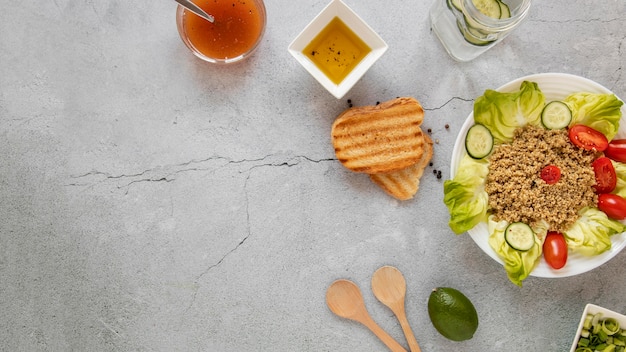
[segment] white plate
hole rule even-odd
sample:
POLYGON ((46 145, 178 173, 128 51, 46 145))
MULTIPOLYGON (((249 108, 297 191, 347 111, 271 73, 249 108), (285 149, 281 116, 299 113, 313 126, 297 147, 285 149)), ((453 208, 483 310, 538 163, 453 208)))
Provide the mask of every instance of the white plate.
MULTIPOLYGON (((545 73, 522 77, 506 84, 496 90, 502 92, 511 92, 519 90, 520 84, 524 81, 536 82, 545 96, 547 102, 554 100, 562 100, 570 94, 576 92, 613 93, 603 86, 591 80, 574 75, 558 73, 545 73)), ((626 232, 611 236, 612 244, 611 249, 599 255, 590 257, 569 253, 568 262, 562 269, 554 270, 542 259, 535 269, 531 272, 530 276, 551 278, 573 276, 589 271, 605 263, 616 255, 626 246, 626 232)), ((468 130, 474 123, 473 111, 465 121, 457 137, 452 154, 451 167, 451 178, 455 175, 460 161, 466 153, 464 145, 465 136, 468 130)), ((489 234, 486 223, 480 223, 468 232, 477 245, 486 253, 499 263, 504 264, 488 243, 489 234)), ((618 132, 615 138, 626 138, 626 105, 622 105, 622 116, 618 132)))
POLYGON ((608 318, 612 318, 616 319, 619 323, 621 328, 626 327, 626 316, 602 307, 592 304, 587 304, 582 314, 577 331, 575 336, 571 347, 570 352, 575 352, 577 345, 579 339, 582 331, 585 319, 589 313, 590 314, 594 315, 598 313, 602 313, 601 317, 604 319, 608 318))

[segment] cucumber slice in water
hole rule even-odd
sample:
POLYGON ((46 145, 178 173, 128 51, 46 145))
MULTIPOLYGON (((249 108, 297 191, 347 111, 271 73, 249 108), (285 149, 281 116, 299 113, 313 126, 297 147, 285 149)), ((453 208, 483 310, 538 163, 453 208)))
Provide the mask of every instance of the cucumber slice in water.
POLYGON ((501 12, 500 19, 506 19, 511 17, 511 14, 509 6, 502 1, 501 0, 497 0, 500 7, 501 12))
MULTIPOLYGON (((481 30, 469 22, 463 10, 463 2, 468 0, 446 0, 448 6, 452 11, 456 10, 462 13, 465 20, 464 26, 461 20, 457 20, 457 25, 465 40, 471 44, 481 46, 492 44, 495 40, 489 33, 485 33, 481 30)), ((495 19, 506 18, 510 17, 510 12, 508 6, 499 0, 471 0, 475 8, 484 15, 495 19)))
POLYGON ((475 124, 468 130, 465 141, 465 145, 467 153, 474 159, 481 159, 485 157, 490 154, 493 148, 494 142, 493 136, 488 128, 481 124, 475 124))
MULTIPOLYGON (((502 18, 504 9, 508 14, 506 18, 510 17, 510 12, 507 5, 501 2, 501 0, 472 0, 472 2, 477 9, 482 13, 487 16, 497 19, 502 18)), ((462 6, 461 2, 465 0, 447 0, 448 7, 453 8, 457 10, 462 12, 462 6)))
POLYGON ((501 18, 501 8, 498 0, 472 0, 475 7, 482 13, 487 16, 492 18, 497 19, 501 18))
POLYGON ((465 40, 471 44, 479 46, 484 46, 493 43, 493 40, 483 40, 478 38, 477 36, 483 36, 479 33, 472 27, 468 25, 465 28, 457 19, 457 25, 459 29, 465 40))
POLYGON ((546 104, 541 114, 541 120, 543 125, 548 129, 562 129, 568 126, 572 119, 572 115, 571 111, 568 106, 564 103, 560 101, 552 101, 546 104))
POLYGON ((516 250, 521 251, 527 251, 531 249, 535 243, 535 235, 532 229, 527 224, 520 222, 516 222, 508 225, 505 231, 505 240, 509 246, 516 250))

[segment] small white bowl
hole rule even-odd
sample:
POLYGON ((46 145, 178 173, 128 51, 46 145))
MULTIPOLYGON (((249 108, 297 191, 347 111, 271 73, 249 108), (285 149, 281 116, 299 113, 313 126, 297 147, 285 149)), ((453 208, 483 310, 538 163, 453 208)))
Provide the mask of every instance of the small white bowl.
POLYGON ((375 32, 352 10, 340 0, 332 0, 304 29, 293 41, 289 46, 288 50, 303 67, 321 84, 333 95, 338 99, 344 96, 375 62, 381 57, 388 47, 379 35, 375 32), (307 46, 336 16, 344 23, 371 48, 371 52, 359 62, 345 78, 338 84, 335 83, 322 72, 303 52, 307 46))
POLYGON ((584 321, 588 314, 593 314, 601 313, 603 318, 612 318, 619 322, 621 328, 626 327, 626 316, 602 307, 592 304, 587 304, 582 314, 579 324, 578 328, 571 347, 570 352, 575 352, 579 338, 583 328, 584 321))

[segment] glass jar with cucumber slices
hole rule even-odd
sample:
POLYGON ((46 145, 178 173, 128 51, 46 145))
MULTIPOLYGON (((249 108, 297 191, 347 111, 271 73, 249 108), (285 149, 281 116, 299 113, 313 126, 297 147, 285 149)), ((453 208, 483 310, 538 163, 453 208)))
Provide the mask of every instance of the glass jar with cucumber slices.
POLYGON ((459 61, 470 61, 489 49, 504 38, 516 27, 520 24, 527 14, 532 0, 435 0, 430 11, 431 27, 442 43, 447 52, 455 59, 459 61))

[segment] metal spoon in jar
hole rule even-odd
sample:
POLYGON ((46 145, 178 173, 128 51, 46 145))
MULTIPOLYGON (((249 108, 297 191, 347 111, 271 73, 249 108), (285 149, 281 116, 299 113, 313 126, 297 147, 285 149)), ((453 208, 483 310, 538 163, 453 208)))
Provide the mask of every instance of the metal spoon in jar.
POLYGON ((174 0, 177 2, 182 6, 188 10, 199 16, 212 23, 214 23, 214 16, 211 15, 207 13, 202 9, 198 6, 194 4, 191 0, 174 0))

